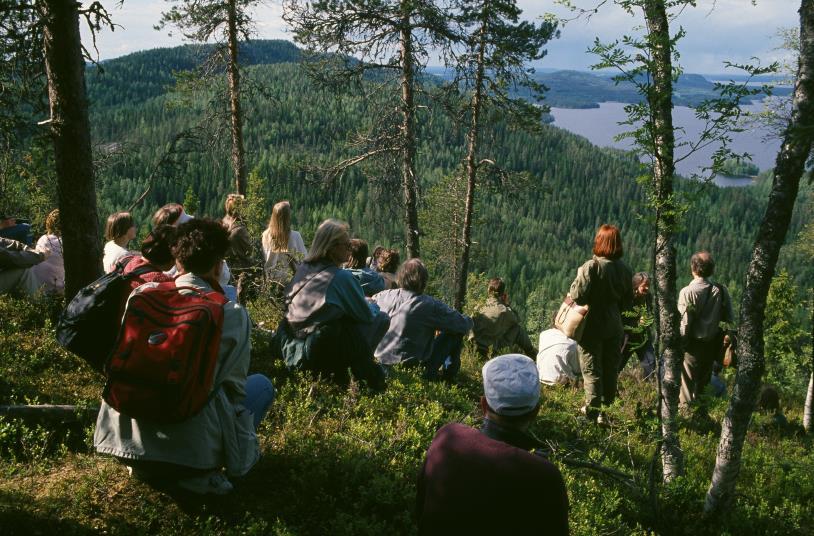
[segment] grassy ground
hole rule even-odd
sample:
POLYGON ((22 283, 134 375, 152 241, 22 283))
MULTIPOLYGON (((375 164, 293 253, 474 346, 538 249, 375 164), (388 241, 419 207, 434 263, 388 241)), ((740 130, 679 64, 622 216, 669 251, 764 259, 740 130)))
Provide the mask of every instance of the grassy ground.
MULTIPOLYGON (((92 426, 31 426, 0 418, 0 534, 190 534, 414 534, 415 478, 435 429, 451 420, 477 426, 480 418, 475 405, 480 392, 480 365, 471 349, 465 350, 461 382, 452 388, 425 382, 411 372, 398 372, 385 393, 373 396, 354 387, 344 390, 288 373, 270 359, 264 336, 256 334, 252 369, 270 375, 278 389, 278 399, 259 432, 264 457, 231 496, 203 500, 171 488, 153 487, 129 478, 123 465, 91 452, 92 426)), ((811 438, 761 433, 759 415, 747 439, 737 505, 722 519, 705 519, 702 514, 703 497, 710 478, 725 401, 713 402, 710 420, 685 420, 681 438, 687 462, 687 475, 670 486, 650 486, 650 474, 660 475, 658 460, 653 457, 657 439, 655 386, 625 375, 620 386, 620 401, 611 411, 614 425, 607 429, 590 426, 577 415, 582 393, 566 388, 544 388, 542 409, 532 432, 549 446, 551 458, 564 473, 571 503, 572 534, 811 534, 814 526, 814 458, 811 438)), ((31 305, 0 296, 0 403, 42 403, 97 404, 103 379, 54 343, 48 304, 31 305)), ((274 326, 276 313, 271 308, 252 307, 253 319, 274 326)), ((786 401, 785 413, 791 422, 800 424, 801 401, 786 401)))

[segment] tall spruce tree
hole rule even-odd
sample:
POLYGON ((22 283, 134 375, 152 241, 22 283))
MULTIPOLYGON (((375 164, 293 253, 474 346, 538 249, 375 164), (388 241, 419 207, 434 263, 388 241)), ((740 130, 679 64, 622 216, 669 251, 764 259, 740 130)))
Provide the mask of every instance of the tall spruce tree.
POLYGON ((372 158, 395 157, 400 171, 406 249, 410 258, 420 256, 420 236, 418 214, 420 180, 416 173, 417 130, 416 125, 417 99, 422 90, 421 74, 432 51, 445 49, 453 38, 448 13, 439 0, 286 0, 284 18, 291 26, 296 39, 318 62, 317 76, 320 80, 335 87, 338 81, 353 79, 358 81, 366 74, 375 79, 380 92, 389 93, 398 103, 398 124, 389 124, 387 110, 376 110, 372 133, 359 136, 362 153, 339 164, 334 170, 340 170, 372 158), (330 69, 327 75, 322 68, 330 69))
POLYGON ((512 98, 508 92, 522 88, 530 89, 530 98, 539 99, 542 86, 530 77, 535 71, 527 64, 545 57, 546 51, 542 48, 556 33, 556 24, 547 22, 537 24, 519 20, 522 10, 516 6, 516 0, 477 0, 460 2, 458 19, 462 28, 460 40, 463 46, 462 54, 452 56, 457 60, 453 65, 457 75, 453 82, 453 87, 466 93, 466 111, 469 123, 466 138, 466 153, 463 172, 466 180, 466 190, 462 230, 460 267, 456 271, 454 306, 461 311, 465 301, 472 240, 472 231, 476 185, 479 171, 485 166, 495 166, 494 158, 484 157, 480 142, 485 115, 489 113, 489 123, 502 120, 534 129, 540 126, 544 108, 524 98, 512 98))
POLYGON ((214 53, 224 57, 227 75, 231 145, 230 155, 235 191, 244 196, 247 192, 245 153, 243 134, 243 118, 241 110, 241 75, 239 59, 239 41, 248 40, 252 29, 252 21, 249 15, 250 9, 259 4, 262 0, 166 0, 173 4, 169 11, 163 13, 160 21, 156 28, 161 29, 169 25, 177 27, 188 40, 204 43, 215 39, 218 45, 214 53))
POLYGON ((814 0, 802 0, 800 8, 800 53, 791 109, 791 115, 775 165, 773 182, 764 217, 759 227, 746 277, 746 281, 741 303, 738 333, 739 363, 735 386, 723 424, 712 480, 706 497, 705 511, 714 514, 726 510, 734 498, 746 433, 757 399, 765 366, 763 328, 766 301, 777 260, 788 230, 801 179, 814 142, 814 0))

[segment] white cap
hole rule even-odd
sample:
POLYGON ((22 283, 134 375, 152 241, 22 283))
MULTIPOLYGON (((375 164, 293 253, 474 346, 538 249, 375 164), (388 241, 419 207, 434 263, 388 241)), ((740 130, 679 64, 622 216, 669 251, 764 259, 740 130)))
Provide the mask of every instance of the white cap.
POLYGON ((539 375, 535 362, 526 356, 519 354, 508 354, 496 357, 486 362, 482 370, 484 389, 484 394, 490 408, 499 415, 512 416, 522 415, 528 413, 538 406, 540 395, 540 386, 539 375))

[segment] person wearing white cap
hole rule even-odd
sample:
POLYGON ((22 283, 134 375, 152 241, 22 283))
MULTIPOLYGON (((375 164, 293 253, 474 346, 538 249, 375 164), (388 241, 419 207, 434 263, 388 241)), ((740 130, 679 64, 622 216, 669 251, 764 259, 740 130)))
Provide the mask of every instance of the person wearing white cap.
POLYGON ((533 360, 520 354, 506 354, 488 361, 483 368, 484 395, 480 404, 485 416, 483 427, 478 430, 456 423, 447 424, 437 432, 429 448, 418 482, 417 509, 420 534, 568 534, 568 499, 563 479, 557 467, 533 450, 541 445, 526 431, 540 409, 540 384, 537 368, 533 360), (484 515, 493 512, 499 515, 484 515))

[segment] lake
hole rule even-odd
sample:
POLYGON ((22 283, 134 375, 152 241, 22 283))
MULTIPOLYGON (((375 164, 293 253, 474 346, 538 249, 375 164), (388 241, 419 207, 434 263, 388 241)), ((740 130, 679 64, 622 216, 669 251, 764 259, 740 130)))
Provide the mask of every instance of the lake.
MULTIPOLYGON (((614 136, 631 128, 618 123, 627 119, 623 103, 609 102, 600 104, 599 108, 577 109, 552 108, 551 113, 555 120, 553 125, 584 137, 597 146, 624 149, 632 149, 631 140, 614 141, 614 136)), ((761 128, 754 128, 743 132, 732 134, 732 149, 738 153, 747 153, 751 155, 753 163, 763 170, 772 169, 780 146, 780 140, 776 138, 767 138, 768 130, 761 128)), ((709 146, 687 156, 687 147, 679 147, 676 152, 677 172, 685 176, 690 176, 694 173, 702 173, 702 167, 710 165, 710 159, 716 147, 709 146)), ((673 118, 675 126, 684 129, 676 132, 677 143, 696 139, 703 128, 703 123, 695 117, 694 109, 686 107, 674 107, 673 118)), ((724 187, 749 185, 752 180, 722 176, 715 179, 715 183, 724 187)), ((742 107, 745 111, 762 111, 762 103, 742 107)))

